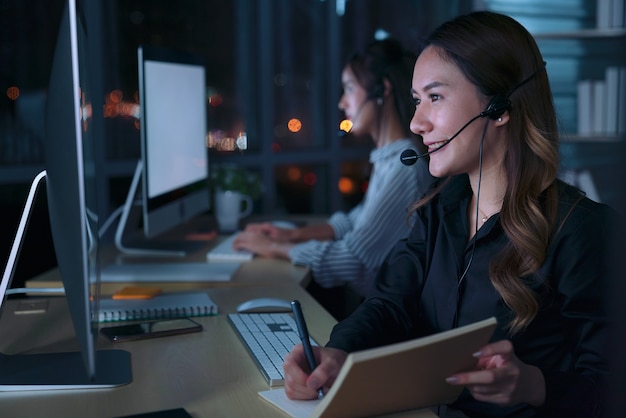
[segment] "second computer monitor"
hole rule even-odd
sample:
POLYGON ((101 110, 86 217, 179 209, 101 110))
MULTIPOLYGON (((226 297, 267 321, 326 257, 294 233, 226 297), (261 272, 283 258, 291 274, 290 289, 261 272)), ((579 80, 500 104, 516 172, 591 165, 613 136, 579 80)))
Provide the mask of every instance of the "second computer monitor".
POLYGON ((210 203, 208 176, 209 164, 206 143, 207 126, 205 65, 200 57, 184 52, 142 45, 138 50, 140 118, 142 169, 142 197, 144 233, 146 237, 153 237, 202 213, 208 211, 210 203))

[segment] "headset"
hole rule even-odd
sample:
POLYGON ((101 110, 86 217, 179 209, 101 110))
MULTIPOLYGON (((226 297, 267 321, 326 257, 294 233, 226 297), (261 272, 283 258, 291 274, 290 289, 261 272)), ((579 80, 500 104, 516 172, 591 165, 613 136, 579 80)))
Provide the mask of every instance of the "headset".
MULTIPOLYGON (((352 119, 353 127, 359 119, 364 108, 367 103, 373 100, 379 101, 384 98, 385 87, 382 82, 377 82, 360 105, 352 119)), ((349 131, 340 131, 338 135, 342 137, 347 135, 351 131, 351 127, 349 131)))
POLYGON ((496 120, 503 115, 505 111, 509 110, 511 107, 511 103, 509 99, 500 95, 495 95, 490 101, 486 107, 484 111, 479 114, 479 117, 487 117, 493 120, 496 120))
POLYGON ((381 99, 384 97, 385 87, 383 83, 381 82, 377 82, 376 84, 369 93, 366 100, 381 99))

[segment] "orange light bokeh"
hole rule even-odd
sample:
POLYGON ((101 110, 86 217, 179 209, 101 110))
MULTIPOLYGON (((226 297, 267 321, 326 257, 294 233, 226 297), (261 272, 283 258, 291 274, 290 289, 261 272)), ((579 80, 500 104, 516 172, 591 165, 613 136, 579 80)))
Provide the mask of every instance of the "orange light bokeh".
POLYGON ((289 120, 287 125, 289 130, 290 131, 294 133, 298 132, 302 129, 302 124, 300 120, 296 118, 293 118, 289 120))
POLYGON ((301 170, 297 167, 290 167, 287 172, 287 177, 290 181, 294 182, 299 180, 300 179, 302 175, 301 170))
POLYGON ((109 101, 112 103, 119 103, 122 101, 123 97, 123 92, 117 89, 110 92, 107 98, 107 101, 109 101))
POLYGON ((343 194, 350 194, 354 193, 355 187, 354 181, 351 179, 347 177, 341 177, 338 183, 338 187, 339 191, 343 194))
POLYGON ((353 122, 347 119, 345 119, 341 121, 339 125, 340 130, 341 130, 348 133, 350 132, 353 126, 353 122))
POLYGON ((6 93, 7 97, 11 100, 16 101, 20 94, 20 90, 19 88, 15 86, 12 86, 7 88, 6 93))

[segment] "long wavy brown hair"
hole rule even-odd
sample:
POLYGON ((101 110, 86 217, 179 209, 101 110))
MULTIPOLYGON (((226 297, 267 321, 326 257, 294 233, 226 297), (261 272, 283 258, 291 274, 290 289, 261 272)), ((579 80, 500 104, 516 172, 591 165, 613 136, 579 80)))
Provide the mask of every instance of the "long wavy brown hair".
MULTIPOLYGON (((431 34, 425 46, 433 45, 441 49, 449 59, 458 66, 470 82, 476 85, 482 93, 489 97, 497 95, 508 97, 511 103, 509 111, 510 119, 507 125, 508 144, 504 161, 507 189, 500 214, 500 223, 510 242, 492 259, 489 270, 490 280, 506 304, 511 308, 515 315, 509 325, 512 334, 522 330, 533 320, 539 309, 538 294, 528 285, 544 261, 556 220, 558 194, 556 181, 559 162, 557 121, 547 74, 542 70, 545 64, 535 41, 525 28, 512 18, 492 12, 481 11, 460 16, 442 25, 431 34), (534 74, 523 86, 518 84, 534 74)), ((435 196, 445 185, 445 180, 438 188, 415 204, 414 209, 418 209, 435 196)))

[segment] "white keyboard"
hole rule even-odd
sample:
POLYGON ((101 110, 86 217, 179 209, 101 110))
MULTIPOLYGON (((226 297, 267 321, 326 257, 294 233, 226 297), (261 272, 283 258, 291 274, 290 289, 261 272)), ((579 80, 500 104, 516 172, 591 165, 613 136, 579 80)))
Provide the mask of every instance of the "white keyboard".
POLYGON ((221 242, 215 247, 207 252, 207 260, 210 262, 238 262, 238 263, 250 261, 254 255, 253 253, 245 250, 235 250, 233 247, 233 242, 238 232, 235 232, 221 242))
MULTIPOLYGON (((229 321, 253 358, 255 362, 271 387, 284 385, 283 363, 286 354, 290 352, 293 346, 301 342, 297 332, 297 327, 292 315, 288 313, 240 313, 228 315, 229 321)), ((311 338, 311 346, 317 344, 311 338)))

